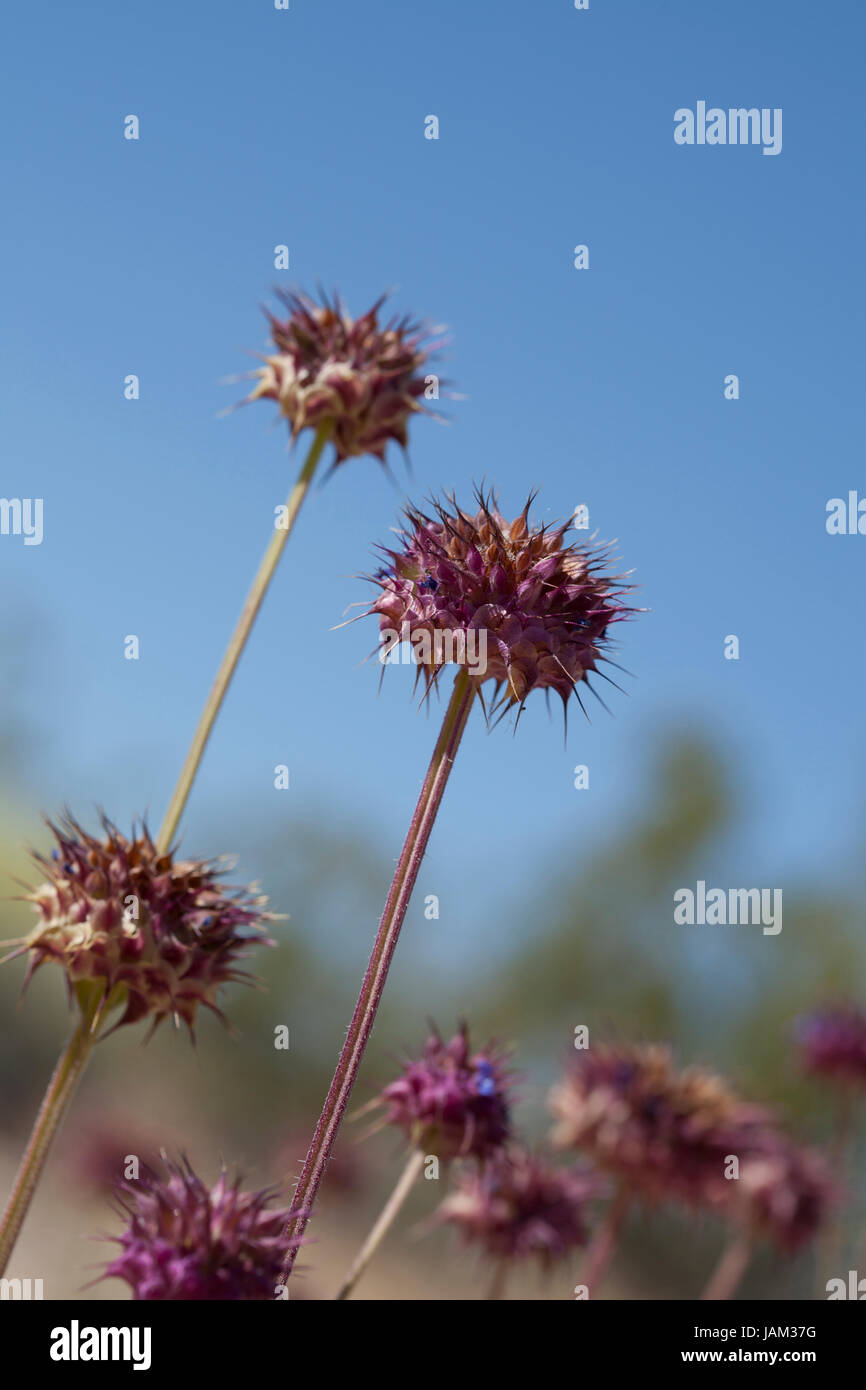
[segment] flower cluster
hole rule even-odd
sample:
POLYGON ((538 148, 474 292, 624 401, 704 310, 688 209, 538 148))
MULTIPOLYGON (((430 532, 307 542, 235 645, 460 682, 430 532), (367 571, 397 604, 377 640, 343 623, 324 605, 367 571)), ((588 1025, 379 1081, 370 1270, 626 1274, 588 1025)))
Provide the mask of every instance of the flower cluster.
POLYGON ((224 1171, 212 1189, 207 1187, 188 1164, 166 1164, 168 1175, 164 1180, 147 1170, 138 1180, 123 1183, 119 1192, 119 1203, 129 1225, 117 1241, 122 1251, 107 1268, 103 1277, 121 1279, 129 1283, 134 1301, 233 1301, 274 1300, 286 1246, 282 1232, 292 1212, 273 1207, 275 1189, 244 1193, 239 1177, 230 1181, 224 1171))
POLYGON ((669 1048, 655 1045, 620 1048, 597 1046, 581 1054, 551 1093, 550 1104, 556 1121, 552 1137, 555 1146, 587 1152, 601 1169, 617 1176, 648 1201, 656 1201, 674 1196, 691 1205, 718 1202, 725 1192, 725 1157, 761 1132, 767 1120, 766 1112, 742 1102, 721 1077, 698 1067, 677 1071, 669 1048))
POLYGON ((740 1165, 738 1182, 730 1184, 732 1215, 757 1236, 764 1236, 786 1251, 794 1252, 812 1240, 824 1223, 838 1196, 824 1159, 814 1151, 795 1144, 781 1134, 770 1134, 763 1145, 746 1154, 740 1165))
POLYGON ((814 1236, 834 1197, 826 1166, 818 1156, 788 1140, 766 1109, 742 1101, 723 1078, 700 1067, 677 1070, 670 1049, 659 1044, 627 1047, 597 1046, 580 1055, 551 1093, 550 1102, 555 1121, 551 1139, 557 1147, 588 1154, 600 1169, 616 1177, 631 1195, 646 1202, 678 1201, 688 1206, 711 1208, 792 1250, 814 1236))
POLYGON ((479 1170, 466 1170, 458 1177, 453 1190, 440 1205, 435 1220, 456 1227, 467 1243, 478 1245, 487 1257, 511 1260, 533 1258, 545 1268, 586 1243, 588 1237, 587 1206, 603 1192, 601 1181, 591 1173, 572 1168, 557 1168, 536 1154, 515 1147, 501 1152, 479 1170))
POLYGON ((475 1053, 471 1051, 468 1029, 465 1023, 447 1044, 434 1029, 418 1058, 405 1061, 399 1078, 384 1087, 379 1100, 386 1108, 385 1122, 403 1129, 411 1145, 446 1161, 458 1158, 486 1159, 505 1144, 510 1134, 509 1103, 510 1082, 504 1064, 504 1054, 493 1044, 475 1053))
POLYGON ((293 439, 305 429, 329 425, 337 464, 353 456, 372 455, 384 462, 387 443, 394 441, 405 450, 408 443, 408 422, 413 414, 426 410, 421 401, 428 387, 424 370, 434 346, 427 331, 407 318, 395 318, 380 327, 379 312, 385 299, 378 300, 366 313, 353 321, 337 297, 320 303, 301 293, 280 293, 288 315, 284 319, 268 314, 274 348, 257 374, 259 380, 247 400, 266 399, 276 401, 283 416, 289 421, 293 439))
POLYGON ((109 820, 103 817, 101 838, 90 835, 69 815, 56 825, 49 823, 58 844, 49 858, 35 855, 46 880, 28 895, 38 914, 39 922, 9 957, 29 954, 28 980, 45 962, 57 962, 64 970, 71 988, 87 984, 98 985, 106 1001, 126 1007, 119 1024, 130 1024, 150 1015, 155 1026, 167 1016, 192 1028, 200 1005, 223 1017, 216 1001, 220 987, 230 982, 249 982, 250 976, 236 967, 252 943, 262 943, 266 900, 251 890, 224 886, 217 866, 207 861, 175 859, 171 853, 161 854, 145 827, 125 837, 109 820))
POLYGON ((866 1017, 853 1005, 817 1011, 801 1020, 798 1029, 798 1038, 804 1067, 811 1073, 838 1081, 860 1085, 866 1084, 866 1017))
MULTIPOLYGON (((354 1015, 289 1209, 279 1204, 277 1187, 251 1192, 225 1171, 209 1186, 185 1160, 126 1179, 116 1187, 124 1226, 103 1277, 125 1281, 136 1301, 266 1301, 283 1295, 371 1035, 386 975, 465 722, 476 696, 485 713, 519 711, 534 690, 559 696, 566 711, 609 661, 613 626, 631 616, 628 576, 613 574, 610 548, 575 538, 571 524, 532 520, 533 494, 513 520, 501 513, 495 492, 479 489, 466 512, 453 495, 407 511, 398 541, 383 547, 368 614, 379 620, 380 656, 407 641, 427 694, 452 663, 461 669, 388 897, 354 1015)), ((494 1043, 475 1049, 465 1023, 447 1042, 435 1028, 374 1101, 382 1123, 398 1129, 412 1151, 392 1194, 336 1296, 349 1296, 416 1182, 429 1154, 446 1164, 449 1189, 429 1224, 448 1227, 497 1266, 496 1296, 507 1264, 526 1261, 547 1270, 589 1244, 594 1204, 612 1197, 586 1261, 584 1292, 596 1296, 632 1203, 674 1202, 720 1215, 736 1233, 710 1289, 729 1297, 744 1254, 759 1237, 791 1254, 812 1240, 838 1196, 823 1158, 790 1139, 767 1109, 745 1102, 723 1077, 701 1067, 678 1068, 667 1045, 598 1046, 576 1055, 550 1095, 552 1158, 516 1139, 512 1115, 514 1083, 506 1051, 494 1043)), ((9 955, 28 957, 27 981, 44 963, 58 963, 82 1014, 48 1091, 0 1224, 0 1275, 4 1270, 50 1145, 90 1050, 115 1010, 119 1026, 169 1018, 193 1031, 201 1007, 218 1014, 221 987, 252 979, 239 965, 273 920, 255 887, 228 886, 218 860, 183 859, 171 848, 214 719, 327 441, 337 464, 369 454, 384 464, 391 445, 407 450, 411 420, 438 396, 439 378, 427 372, 441 341, 410 317, 381 318, 384 298, 355 320, 338 298, 281 292, 282 312, 268 314, 271 342, 246 401, 273 400, 295 439, 309 428, 316 436, 292 492, 281 536, 272 536, 203 714, 157 841, 142 823, 125 835, 105 816, 95 836, 68 815, 49 825, 57 844, 49 857, 35 856, 43 881, 27 895, 38 921, 9 955)), ((812 1014, 798 1028, 803 1064, 814 1075, 858 1085, 866 1084, 866 1017, 854 1008, 812 1014)), ((113 1176, 133 1133, 121 1122, 93 1127, 80 1149, 91 1182, 113 1176)), ((357 1191, 358 1169, 349 1162, 334 1174, 344 1197, 357 1191)), ((299 1144, 283 1134, 294 1161, 299 1144)))
POLYGON ((483 635, 483 659, 474 661, 472 675, 480 683, 492 679, 507 704, 522 703, 533 689, 556 692, 565 703, 598 667, 610 626, 633 612, 621 602, 623 584, 602 572, 607 551, 566 542, 570 523, 550 527, 530 522, 531 497, 520 515, 509 523, 499 512, 495 497, 479 491, 474 515, 461 510, 454 499, 435 505, 431 514, 409 507, 400 551, 381 547, 389 563, 371 578, 382 591, 368 611, 378 616, 382 633, 396 632, 412 643, 428 689, 436 682, 444 666, 453 660, 466 665, 463 655, 483 635))

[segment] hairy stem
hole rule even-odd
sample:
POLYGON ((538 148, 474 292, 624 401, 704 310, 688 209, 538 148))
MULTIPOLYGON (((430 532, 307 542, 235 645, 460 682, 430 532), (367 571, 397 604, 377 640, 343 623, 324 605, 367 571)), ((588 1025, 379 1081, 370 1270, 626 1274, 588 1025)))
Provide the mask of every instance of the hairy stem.
POLYGON ((336 1300, 346 1300, 354 1289, 403 1206, 424 1164, 424 1154, 417 1149, 411 1155, 394 1189, 366 1239, 359 1253, 335 1296, 336 1300))
POLYGON ((214 724, 287 540, 290 535, 332 429, 330 422, 321 426, 316 433, 308 454, 286 503, 285 523, 274 530, 219 668, 200 718, 170 803, 156 841, 158 849, 165 854, 173 841, 214 724))
MULTIPOLYGON (((301 1236, 306 1228, 358 1072, 375 1019, 406 911, 477 688, 462 666, 457 674, 444 720, 395 872, 359 997, 296 1190, 294 1206, 298 1214, 286 1224, 286 1241, 301 1236)), ((288 1251, 284 1267, 284 1279, 291 1273, 297 1251, 294 1245, 288 1251)))
POLYGON ((50 1148, 76 1090, 87 1061, 96 1041, 98 1030, 107 1008, 104 999, 89 1004, 84 1010, 80 1021, 59 1060, 44 1096, 0 1226, 0 1276, 4 1273, 42 1172, 50 1148))

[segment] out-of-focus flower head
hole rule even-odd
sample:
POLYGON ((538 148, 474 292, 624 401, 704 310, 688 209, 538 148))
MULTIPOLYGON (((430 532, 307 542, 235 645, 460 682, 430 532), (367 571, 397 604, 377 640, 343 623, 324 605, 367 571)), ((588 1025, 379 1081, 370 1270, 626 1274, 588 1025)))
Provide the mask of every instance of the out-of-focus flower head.
POLYGON ((835 1080, 860 1085, 866 1084, 866 1016, 854 1006, 847 1005, 817 1011, 799 1021, 797 1035, 803 1065, 809 1072, 835 1080))
POLYGON ((119 1204, 128 1226, 116 1240, 122 1250, 102 1276, 127 1281, 135 1301, 249 1301, 274 1300, 279 1285, 286 1244, 282 1229, 294 1213, 273 1207, 277 1189, 243 1192, 240 1177, 230 1181, 224 1171, 211 1189, 197 1177, 188 1163, 173 1164, 165 1160, 168 1175, 164 1180, 148 1170, 137 1180, 124 1182, 119 1189, 119 1204))
POLYGON ((455 1181, 454 1188, 439 1206, 433 1221, 454 1226, 468 1243, 479 1245, 486 1255, 499 1259, 535 1259, 545 1268, 586 1244, 588 1237, 587 1206, 603 1194, 603 1185, 596 1175, 575 1168, 555 1167, 536 1155, 514 1147, 498 1154, 481 1168, 462 1170, 455 1181))
POLYGON ((477 682, 495 681, 494 703, 501 698, 504 708, 521 704, 533 690, 556 691, 565 706, 604 659, 611 625, 635 612, 621 601, 625 588, 621 580, 604 573, 607 548, 568 542, 569 523, 546 526, 530 522, 531 496, 519 517, 510 522, 500 513, 495 496, 477 490, 477 512, 463 512, 452 496, 432 505, 431 514, 409 507, 400 549, 380 548, 387 562, 371 579, 382 591, 368 611, 378 615, 384 651, 393 650, 396 640, 409 642, 428 692, 448 663, 462 664, 477 682))
POLYGON ((407 449, 409 421, 415 413, 430 413, 422 403, 432 390, 438 392, 438 379, 425 374, 430 358, 440 344, 432 331, 404 316, 380 325, 379 317, 384 295, 362 317, 352 319, 337 296, 318 302, 304 293, 277 291, 288 313, 284 319, 268 313, 274 350, 264 361, 257 383, 247 400, 266 399, 275 401, 290 424, 293 440, 305 429, 330 425, 336 465, 353 456, 374 455, 384 464, 386 447, 391 440, 407 449))
POLYGON ((786 1251, 793 1252, 814 1238, 838 1197, 838 1192, 823 1158, 814 1151, 796 1144, 784 1135, 768 1135, 765 1142, 743 1155, 739 1164, 739 1178, 728 1184, 733 1215, 757 1235, 766 1237, 786 1251))
POLYGON ((669 1048, 660 1045, 622 1046, 597 1046, 580 1053, 551 1093, 550 1104, 556 1121, 551 1138, 556 1147, 578 1150, 590 1156, 598 1167, 622 1180, 634 1195, 648 1201, 679 1200, 695 1206, 726 1201, 730 1184, 724 1175, 727 1154, 741 1153, 759 1140, 766 1128, 769 1116, 764 1109, 744 1103, 722 1077, 698 1067, 678 1071, 669 1048))
POLYGON ((384 1120, 404 1130, 411 1145, 444 1161, 459 1158, 487 1159, 508 1140, 510 1131, 509 1100, 511 1085, 502 1050, 492 1044, 474 1053, 471 1049, 467 1025, 463 1024, 456 1035, 446 1044, 434 1028, 418 1058, 404 1061, 401 1076, 383 1089, 379 1102, 388 1108, 384 1120))
POLYGON ((38 923, 5 959, 29 955, 28 978, 47 961, 61 965, 70 987, 81 1003, 96 990, 107 1006, 125 1008, 118 1026, 151 1016, 154 1028, 167 1016, 192 1028, 200 1005, 224 1018, 215 1001, 220 987, 230 982, 251 982, 251 977, 236 966, 254 944, 274 944, 263 937, 266 899, 249 889, 223 885, 221 870, 211 861, 176 859, 171 852, 161 854, 144 825, 127 837, 103 816, 101 837, 91 836, 68 814, 58 824, 48 823, 58 844, 49 857, 33 855, 46 878, 28 897, 37 911, 38 923))

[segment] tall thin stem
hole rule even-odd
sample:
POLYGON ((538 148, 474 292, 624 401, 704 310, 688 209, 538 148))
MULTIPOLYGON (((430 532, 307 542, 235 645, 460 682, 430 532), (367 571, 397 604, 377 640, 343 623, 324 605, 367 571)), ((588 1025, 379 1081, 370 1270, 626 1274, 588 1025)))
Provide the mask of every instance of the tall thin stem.
POLYGON ((59 1059, 39 1111, 0 1225, 0 1276, 5 1271, 54 1138, 64 1118, 96 1040, 99 1027, 108 1007, 106 1001, 94 997, 89 1007, 85 1008, 79 1023, 59 1059))
POLYGON ((744 1276, 752 1255, 752 1242, 746 1234, 737 1232, 724 1250, 701 1296, 701 1301, 728 1301, 736 1291, 744 1276))
MULTIPOLYGON (((171 846, 214 723, 286 542, 292 530, 332 430, 332 422, 325 422, 317 431, 297 479, 288 496, 284 524, 275 527, 205 705, 156 842, 164 854, 171 846)), ((5 1269, 52 1142, 77 1087, 109 1004, 92 1002, 60 1058, 46 1092, 5 1213, 0 1228, 0 1275, 5 1269)))
POLYGON ((157 846, 164 854, 170 847, 175 835, 214 724, 286 542, 291 532, 332 430, 331 422, 326 422, 316 433, 308 454, 286 503, 286 514, 280 527, 275 527, 216 676, 196 729, 173 795, 157 838, 157 846))
POLYGON ((423 1167, 425 1156, 421 1150, 415 1150, 411 1155, 394 1189, 361 1248, 359 1253, 335 1296, 335 1300, 346 1300, 353 1291, 401 1209, 423 1167))
MULTIPOLYGON (((827 1155, 829 1166, 842 1192, 849 1186, 854 1135, 852 1094, 848 1086, 844 1085, 836 1091, 832 1132, 827 1155)), ((827 1274, 834 1275, 841 1269, 846 1248, 847 1226, 844 1212, 840 1207, 829 1215, 827 1222, 816 1243, 815 1274, 816 1283, 815 1297, 825 1297, 827 1274)))
MULTIPOLYGON (((285 1234, 287 1241, 301 1236, 306 1228, 371 1032, 405 915, 431 832, 476 692, 476 686, 463 666, 458 671, 443 722, 388 895, 360 994, 295 1193, 294 1208, 299 1214, 287 1223, 285 1234)), ((287 1254, 283 1274, 288 1279, 298 1250, 293 1243, 287 1254)))
POLYGON ((620 1237, 631 1199, 625 1188, 621 1187, 615 1195, 609 1207, 604 1221, 595 1236, 588 1252, 585 1266, 582 1272, 580 1282, 586 1285, 590 1298, 594 1297, 596 1291, 606 1274, 620 1237))

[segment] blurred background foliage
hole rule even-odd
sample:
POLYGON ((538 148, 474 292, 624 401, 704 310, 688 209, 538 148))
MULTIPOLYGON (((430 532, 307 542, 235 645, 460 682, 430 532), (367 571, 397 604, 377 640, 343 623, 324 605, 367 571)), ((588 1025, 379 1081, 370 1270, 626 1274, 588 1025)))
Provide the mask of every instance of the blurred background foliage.
MULTIPOLYGON (((501 950, 486 949, 482 959, 437 952, 422 937, 438 929, 415 901, 355 1099, 356 1112, 391 1077, 400 1054, 421 1044, 429 1016, 448 1031, 466 1016, 479 1043, 492 1035, 513 1046, 520 1083, 519 1125, 534 1143, 545 1139, 547 1090, 568 1055, 576 1025, 587 1025, 593 1039, 670 1041, 682 1063, 699 1062, 729 1073, 745 1096, 772 1103, 801 1137, 824 1144, 833 1126, 833 1096, 799 1074, 791 1031, 799 1013, 838 997, 866 998, 859 865, 785 892, 782 934, 767 938, 755 927, 680 927, 673 924, 674 888, 696 882, 739 884, 736 846, 743 833, 760 834, 752 806, 741 793, 736 750, 720 748, 705 730, 646 729, 645 791, 639 810, 593 848, 552 836, 548 861, 527 866, 526 893, 501 924, 501 950)), ((85 1238, 113 1225, 106 1188, 123 1155, 185 1150, 203 1172, 214 1174, 221 1161, 242 1166, 255 1182, 292 1181, 299 1167, 353 1004, 393 862, 374 841, 374 825, 341 825, 332 807, 312 819, 258 826, 226 805, 212 810, 202 854, 230 846, 237 857, 234 879, 257 878, 284 919, 273 926, 279 948, 256 953, 262 991, 235 989, 225 996, 235 1035, 204 1018, 195 1047, 166 1028, 144 1048, 138 1029, 123 1030, 99 1049, 52 1159, 46 1182, 25 1229, 13 1272, 34 1275, 50 1261, 50 1296, 78 1295, 100 1255, 85 1238), (289 1026, 290 1050, 275 1049, 273 1030, 289 1026)), ((69 1024, 60 972, 42 970, 20 1003, 22 961, 0 970, 0 1167, 6 1185, 69 1024)), ((326 1297, 400 1170, 401 1146, 392 1133, 369 1134, 367 1120, 344 1126, 297 1291, 301 1297, 326 1297)), ((694 1297, 723 1240, 718 1223, 662 1212, 636 1216, 612 1274, 610 1297, 694 1297)), ((459 1258, 448 1235, 423 1228, 436 1200, 422 1183, 359 1297, 473 1297, 484 1287, 485 1271, 474 1259, 459 1258)), ((31 733, 18 709, 20 689, 6 671, 0 871, 10 897, 1 907, 3 939, 27 932, 31 909, 13 896, 19 882, 35 882, 25 846, 45 846, 47 833, 25 801, 16 772, 31 733)), ((743 1289, 754 1297, 809 1296, 815 1274, 809 1254, 792 1263, 762 1250, 743 1289)), ((573 1270, 549 1287, 528 1274, 514 1287, 524 1297, 569 1297, 573 1270)), ((98 1285, 87 1297, 123 1297, 119 1285, 98 1285)), ((856 1197, 859 1166, 850 1173, 856 1197)))

